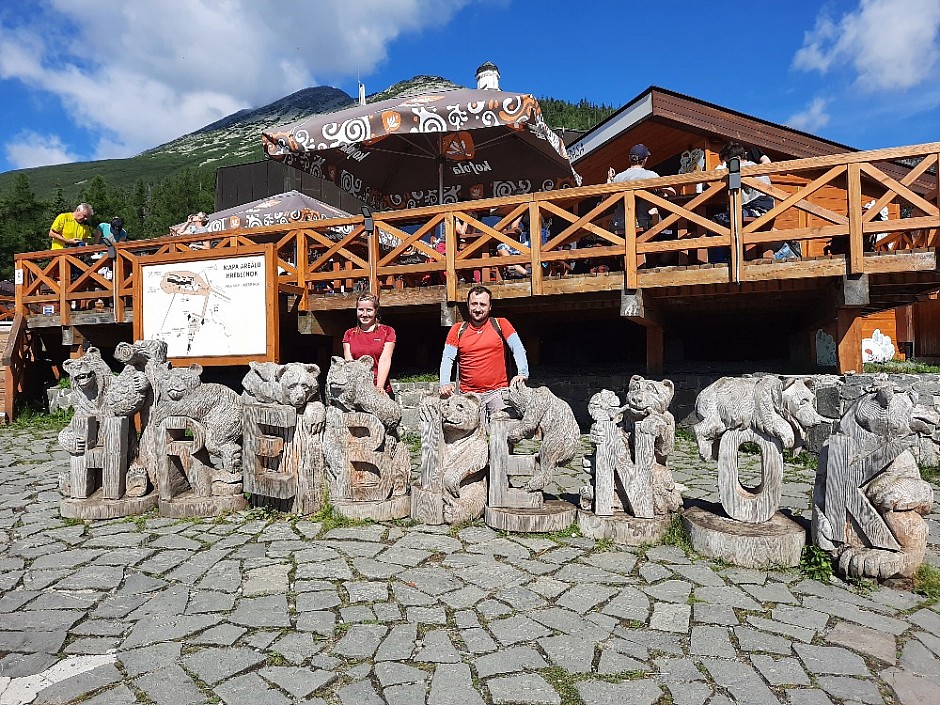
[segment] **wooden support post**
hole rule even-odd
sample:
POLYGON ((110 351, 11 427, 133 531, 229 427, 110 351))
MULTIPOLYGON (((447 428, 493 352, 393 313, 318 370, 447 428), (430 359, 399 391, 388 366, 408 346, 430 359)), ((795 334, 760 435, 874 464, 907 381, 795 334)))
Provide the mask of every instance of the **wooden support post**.
POLYGON ((638 276, 637 272, 638 266, 636 235, 635 204, 635 195, 632 190, 624 193, 625 226, 624 230, 625 246, 625 281, 624 285, 626 289, 632 290, 638 288, 638 276))
POLYGON ((70 267, 64 254, 57 257, 58 263, 58 269, 59 277, 58 282, 59 292, 59 307, 60 325, 64 326, 70 324, 71 320, 71 312, 70 303, 67 299, 68 288, 70 283, 70 267))
POLYGON ((837 318, 837 372, 843 374, 852 371, 861 373, 863 369, 861 344, 862 338, 862 308, 839 307, 837 318))
POLYGON ((369 284, 369 289, 372 294, 379 295, 380 288, 377 273, 377 268, 380 255, 379 248, 379 241, 378 224, 374 224, 371 232, 367 231, 368 243, 369 284))
POLYGON ((633 291, 623 290, 621 297, 621 316, 643 326, 646 330, 646 344, 647 374, 653 376, 662 375, 664 367, 664 332, 662 322, 641 288, 633 291))
POLYGON ((740 190, 729 190, 729 214, 730 238, 729 281, 740 282, 740 275, 743 252, 741 235, 742 219, 742 203, 740 190))
POLYGON ((531 293, 534 297, 542 294, 543 270, 541 264, 541 249, 542 241, 541 232, 542 228, 540 211, 538 205, 534 202, 530 202, 528 206, 530 234, 531 269, 531 293))
POLYGON ((861 188, 860 169, 860 164, 851 164, 847 165, 848 173, 848 192, 849 244, 849 274, 859 274, 863 272, 864 268, 863 213, 861 188))
POLYGON ((297 285, 303 287, 304 293, 301 299, 299 307, 299 311, 305 311, 309 310, 310 304, 310 286, 306 279, 308 274, 309 266, 309 252, 306 231, 300 230, 296 236, 296 249, 297 285))
POLYGON ((112 271, 113 309, 114 321, 122 324, 125 320, 125 307, 123 298, 121 292, 125 278, 125 267, 126 263, 125 259, 121 256, 120 251, 116 251, 115 258, 112 264, 112 271))
POLYGON ((445 255, 446 275, 445 273, 446 281, 445 285, 447 301, 457 301, 457 278, 455 265, 457 249, 457 241, 455 223, 455 217, 453 213, 449 212, 445 216, 444 222, 445 226, 445 240, 446 250, 445 255))

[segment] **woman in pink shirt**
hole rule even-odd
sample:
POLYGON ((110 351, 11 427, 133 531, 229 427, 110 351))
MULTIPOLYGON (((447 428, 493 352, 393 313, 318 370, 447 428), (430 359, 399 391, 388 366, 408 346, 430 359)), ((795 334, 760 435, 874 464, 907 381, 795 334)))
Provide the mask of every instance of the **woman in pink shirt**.
POLYGON ((392 391, 388 378, 397 335, 392 327, 379 323, 380 304, 377 295, 365 293, 358 296, 356 302, 356 313, 358 325, 346 331, 343 338, 343 351, 345 360, 354 360, 369 354, 376 362, 373 368, 373 381, 379 390, 391 397, 392 391))

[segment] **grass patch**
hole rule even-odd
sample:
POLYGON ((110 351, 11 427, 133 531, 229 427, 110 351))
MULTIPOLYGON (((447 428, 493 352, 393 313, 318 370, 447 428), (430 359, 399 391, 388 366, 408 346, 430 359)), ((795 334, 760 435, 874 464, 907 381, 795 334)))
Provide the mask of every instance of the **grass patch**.
POLYGON ((498 535, 502 538, 545 538, 560 544, 567 544, 566 539, 571 538, 578 538, 582 536, 576 520, 566 528, 551 532, 544 533, 538 532, 513 532, 505 530, 499 530, 498 535))
POLYGON ((270 667, 285 666, 291 665, 286 657, 277 651, 269 651, 266 657, 266 666, 270 667))
POLYGON ((320 536, 324 535, 333 529, 360 526, 370 523, 368 520, 352 519, 341 514, 331 503, 327 502, 318 512, 306 518, 311 522, 319 522, 321 525, 320 536))
POLYGON ((71 420, 74 413, 72 409, 50 412, 29 406, 24 406, 17 411, 14 421, 9 425, 11 429, 20 431, 25 430, 62 430, 71 420))
POLYGON ((597 552, 608 552, 612 550, 614 546, 614 542, 610 538, 605 538, 596 541, 594 549, 597 552))
POLYGON ((862 370, 866 373, 912 374, 931 373, 940 373, 940 366, 920 363, 913 359, 905 361, 898 360, 881 363, 865 363, 862 370))
POLYGON ((803 549, 799 566, 800 572, 808 578, 827 583, 831 580, 833 573, 833 566, 832 559, 829 554, 819 547, 813 544, 807 544, 803 549))
POLYGON ((924 596, 927 600, 928 604, 933 604, 940 600, 940 569, 926 563, 919 566, 913 576, 913 584, 914 592, 924 596))
POLYGON ((408 448, 409 454, 414 455, 419 454, 421 449, 421 438, 419 434, 411 432, 407 432, 402 435, 400 439, 406 446, 408 448))
POLYGON ((690 442, 697 443, 696 436, 691 428, 684 427, 676 428, 675 434, 675 438, 684 440, 690 442))
POLYGON ((818 470, 818 455, 803 451, 795 455, 791 450, 785 448, 783 451, 783 459, 785 463, 791 464, 814 470, 818 470))
POLYGON ((590 680, 611 683, 618 683, 628 680, 634 680, 649 677, 647 671, 633 670, 610 674, 584 673, 570 673, 560 666, 553 666, 539 671, 542 676, 558 693, 561 698, 561 705, 580 705, 582 701, 576 687, 576 683, 590 680))
POLYGON ((675 547, 680 549, 688 555, 693 553, 693 549, 690 535, 682 519, 681 515, 678 514, 673 517, 667 530, 662 540, 662 544, 675 547))
POLYGON ((435 382, 439 381, 439 374, 435 372, 426 372, 424 373, 420 373, 402 376, 394 380, 395 382, 404 383, 420 383, 435 382))
POLYGON ((931 466, 919 466, 919 469, 922 479, 928 482, 936 484, 940 484, 940 466, 936 465, 931 466))

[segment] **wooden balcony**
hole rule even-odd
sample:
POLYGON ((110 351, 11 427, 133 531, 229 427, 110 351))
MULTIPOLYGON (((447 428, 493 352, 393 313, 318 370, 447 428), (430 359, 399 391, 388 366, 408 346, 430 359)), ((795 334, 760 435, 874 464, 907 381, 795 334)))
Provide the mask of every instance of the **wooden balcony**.
MULTIPOLYGON (((778 307, 790 301, 811 326, 821 295, 858 314, 908 303, 940 287, 936 250, 940 236, 940 202, 937 172, 940 142, 746 167, 742 171, 743 184, 775 198, 775 208, 758 218, 742 218, 740 191, 728 192, 727 172, 715 171, 374 214, 376 236, 365 230, 363 216, 221 233, 211 238, 211 248, 237 254, 240 248, 273 242, 279 291, 299 311, 312 313, 349 308, 357 290, 381 291, 383 307, 454 306, 476 281, 490 285, 496 298, 543 306, 591 306, 602 294, 612 301, 624 297, 623 316, 647 326, 654 341, 674 315, 763 306, 770 296, 778 307), (552 220, 547 240, 533 236, 527 246, 509 225, 524 215, 533 234, 552 220), (801 243, 803 259, 777 262, 769 254, 783 241, 801 243), (660 220, 641 232, 634 226, 637 209, 657 208, 660 220), (621 207, 625 213, 626 233, 611 228, 611 216, 621 207), (505 275, 511 265, 523 265, 528 274, 514 280, 505 275), (447 246, 442 254, 429 244, 431 234, 442 235, 447 246), (730 213, 730 228, 711 219, 720 211, 730 213), (920 162, 898 178, 900 160, 920 162), (465 242, 459 242, 458 222, 470 226, 465 242), (667 185, 680 193, 673 199, 660 195, 667 185), (400 243, 393 247, 379 246, 380 239, 400 243), (888 208, 889 220, 877 220, 883 208, 888 208), (520 254, 500 253, 502 243, 520 254), (857 295, 858 282, 864 282, 865 295, 857 295), (769 175, 771 186, 757 179, 769 175)), ((204 254, 192 247, 207 235, 122 242, 111 259, 104 248, 90 247, 16 255, 17 283, 14 311, 32 328, 130 322, 133 318, 136 267, 144 256, 178 254, 181 260, 195 260, 204 254)), ((845 319, 849 330, 854 324, 854 314, 845 319)))

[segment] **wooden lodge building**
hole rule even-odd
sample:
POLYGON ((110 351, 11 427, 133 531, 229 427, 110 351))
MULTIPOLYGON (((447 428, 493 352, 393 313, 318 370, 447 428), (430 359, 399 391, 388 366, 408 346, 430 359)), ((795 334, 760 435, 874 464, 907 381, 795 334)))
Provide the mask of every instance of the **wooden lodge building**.
MULTIPOLYGON (((208 252, 191 247, 206 235, 121 243, 114 258, 82 259, 69 250, 18 255, 14 325, 4 352, 6 390, 22 390, 33 359, 66 357, 87 342, 104 349, 141 335, 142 266, 151 263, 195 264, 209 257, 264 255, 273 294, 268 298, 267 343, 262 354, 195 357, 203 365, 243 365, 250 359, 315 361, 325 367, 351 325, 356 292, 367 288, 381 292, 384 319, 398 330, 394 372, 436 372, 447 325, 462 318, 467 289, 479 280, 494 289, 494 314, 509 317, 520 332, 534 368, 603 367, 654 374, 718 363, 761 368, 861 370, 861 341, 877 328, 919 359, 940 358, 937 249, 940 236, 939 142, 865 152, 653 86, 571 144, 568 150, 584 184, 577 188, 407 210, 375 212, 372 232, 362 216, 219 233, 208 252), (718 150, 731 139, 761 148, 772 163, 742 168, 742 183, 774 197, 774 210, 758 218, 741 218, 741 193, 718 166, 718 150), (625 170, 630 146, 645 143, 652 155, 647 166, 664 176, 657 179, 607 185, 607 169, 625 170), (547 227, 548 240, 533 237, 529 248, 513 241, 503 227, 525 213, 533 233, 547 227), (770 255, 784 241, 801 243, 803 258, 778 262, 770 255), (645 230, 634 227, 634 212, 653 205, 659 217, 645 230), (619 207, 626 213, 626 233, 612 230, 611 217, 619 207), (444 233, 447 252, 439 253, 426 243, 431 233, 444 233), (526 265, 531 274, 513 280, 505 275, 510 264, 526 265), (521 254, 506 257, 495 250, 498 242, 514 242, 521 254), (402 241, 398 246, 380 247, 375 230, 402 241), (502 220, 486 225, 481 214, 497 208, 502 220), (711 219, 720 210, 731 214, 729 228, 711 219), (456 235, 457 222, 472 226, 466 242, 456 235), (678 192, 673 199, 659 195, 665 185, 678 192), (412 245, 422 259, 403 260, 412 245)), ((361 204, 332 184, 271 161, 219 169, 215 205, 219 209, 295 189, 357 214, 361 204)))

